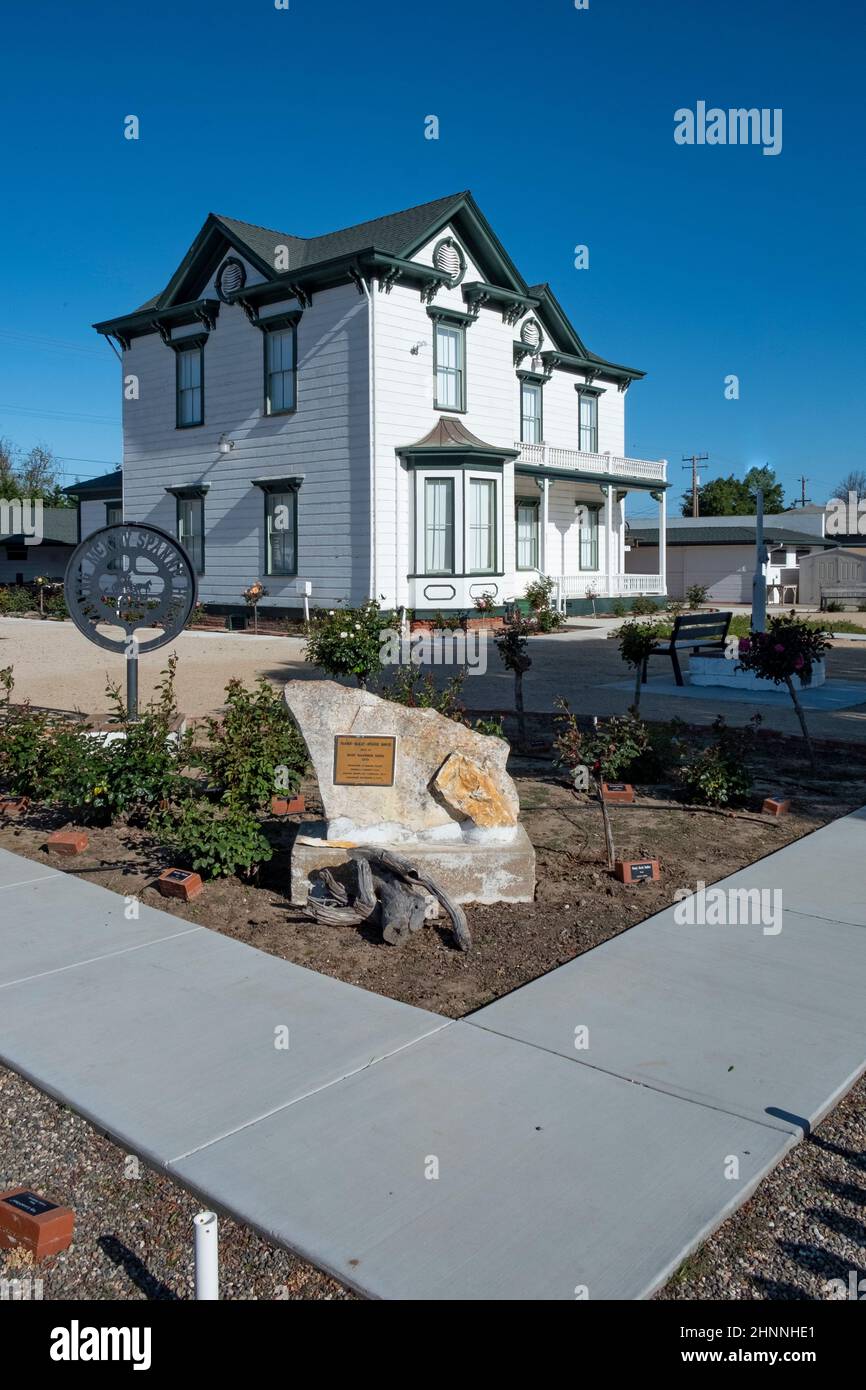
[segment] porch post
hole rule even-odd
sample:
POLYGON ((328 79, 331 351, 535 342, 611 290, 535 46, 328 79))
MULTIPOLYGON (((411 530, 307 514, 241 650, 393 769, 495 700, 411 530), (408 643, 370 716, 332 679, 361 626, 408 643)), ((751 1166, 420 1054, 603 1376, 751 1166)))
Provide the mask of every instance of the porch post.
POLYGON ((614 493, 612 484, 608 484, 606 488, 606 510, 605 514, 606 522, 606 561, 607 597, 613 597, 613 573, 612 562, 613 540, 613 509, 614 493))
POLYGON ((651 494, 658 504, 659 511, 658 515, 659 535, 659 570, 660 586, 662 594, 666 594, 666 489, 662 489, 651 494))

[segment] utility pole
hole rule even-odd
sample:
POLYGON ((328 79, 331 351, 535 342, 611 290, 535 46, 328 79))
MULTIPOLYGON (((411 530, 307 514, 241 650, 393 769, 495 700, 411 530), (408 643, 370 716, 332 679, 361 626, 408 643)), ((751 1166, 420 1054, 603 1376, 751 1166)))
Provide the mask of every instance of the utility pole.
POLYGON ((699 467, 702 461, 709 459, 707 454, 682 456, 684 466, 690 466, 692 474, 692 517, 699 517, 699 501, 698 497, 699 477, 699 467))
POLYGON ((801 484, 801 507, 805 507, 808 500, 806 496, 806 485, 809 480, 804 476, 802 474, 799 480, 801 484))

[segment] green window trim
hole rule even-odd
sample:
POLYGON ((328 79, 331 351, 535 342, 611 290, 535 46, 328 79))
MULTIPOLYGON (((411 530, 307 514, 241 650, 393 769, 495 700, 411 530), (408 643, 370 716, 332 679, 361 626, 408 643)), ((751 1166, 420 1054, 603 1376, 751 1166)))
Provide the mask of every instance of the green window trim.
POLYGON ((294 578, 298 573, 298 490, 293 488, 283 490, 263 488, 265 523, 265 575, 269 577, 294 578), (279 566, 275 565, 273 543, 274 533, 291 530, 291 559, 279 566), (279 527, 274 525, 275 514, 278 507, 289 507, 291 512, 290 527, 279 527))
POLYGON ((434 325, 433 372, 434 394, 434 408, 457 413, 465 413, 467 396, 466 381, 466 333, 464 324, 436 319, 434 325), (457 401, 457 405, 440 399, 440 385, 444 386, 446 382, 454 384, 456 388, 453 393, 457 401), (454 363, 440 363, 440 355, 446 343, 455 344, 454 363), (440 371, 443 377, 440 383, 440 371))
POLYGON ((578 398, 578 448, 580 452, 598 453, 599 428, 598 423, 598 400, 602 392, 599 388, 581 386, 575 387, 578 398))
POLYGON ((486 546, 489 563, 484 565, 467 564, 467 572, 473 575, 489 576, 498 570, 498 534, 499 500, 498 482, 495 478, 469 477, 468 484, 469 507, 464 521, 465 539, 467 555, 472 558, 477 541, 486 546), (489 500, 486 522, 476 520, 476 496, 486 496, 489 500))
POLYGON ((539 567, 540 539, 540 504, 539 499, 515 497, 515 565, 517 570, 521 572, 537 571, 539 567), (528 538, 528 542, 530 549, 530 563, 521 563, 520 511, 533 511, 532 530, 528 538))
POLYGON ((455 571, 455 479, 447 477, 425 477, 423 481, 423 519, 422 536, 423 542, 424 576, 452 576, 455 571), (442 562, 441 567, 436 563, 440 558, 442 562), (444 498, 444 510, 440 500, 444 498), (431 506, 434 495, 436 499, 431 506))
POLYGON ((599 518, 601 510, 601 505, 579 502, 578 506, 585 508, 590 522, 589 527, 579 527, 578 544, 578 568, 580 572, 597 573, 599 557, 599 518), (588 545, 588 557, 585 563, 585 545, 588 545), (588 541, 584 540, 585 532, 588 536, 588 541))
POLYGON ((269 417, 296 413, 298 406, 297 371, 297 322, 300 315, 293 313, 286 315, 275 315, 272 321, 266 319, 257 321, 263 337, 264 415, 269 417), (272 407, 273 388, 272 377, 282 377, 282 390, 285 394, 286 377, 290 379, 291 404, 276 408, 272 407), (271 362, 271 355, 278 340, 282 342, 289 340, 291 365, 275 369, 271 362))
POLYGON ((202 576, 205 572, 205 494, 201 489, 185 491, 179 489, 175 492, 176 504, 176 529, 177 539, 189 555, 196 573, 202 576), (191 519, 198 516, 201 530, 196 531, 193 527, 187 528, 187 517, 191 519))
POLYGON ((176 429, 196 428, 203 425, 205 420, 205 380, 204 347, 207 338, 207 334, 191 336, 188 341, 183 339, 170 343, 175 353, 176 369, 176 429), (183 420, 183 392, 199 392, 197 418, 183 420), (187 369, 186 364, 194 359, 197 353, 198 371, 198 382, 191 385, 183 385, 182 378, 187 369))
POLYGON ((543 425, 543 389, 540 380, 521 377, 520 382, 520 441, 526 443, 541 444, 544 438, 543 425), (537 401, 537 410, 530 412, 526 409, 526 399, 537 401), (531 437, 537 434, 537 438, 531 437))

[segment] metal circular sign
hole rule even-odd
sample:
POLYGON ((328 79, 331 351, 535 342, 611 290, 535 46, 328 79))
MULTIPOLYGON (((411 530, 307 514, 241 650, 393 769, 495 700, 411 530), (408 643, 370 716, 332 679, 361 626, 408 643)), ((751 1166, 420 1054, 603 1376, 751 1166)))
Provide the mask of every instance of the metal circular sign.
POLYGON ((159 634, 134 640, 139 652, 147 652, 167 644, 181 632, 191 616, 197 597, 196 574, 187 552, 171 534, 155 526, 138 522, 111 525, 93 532, 76 547, 67 566, 64 583, 65 600, 72 620, 86 638, 105 649, 125 654, 137 629, 162 628, 159 634), (99 628, 120 629, 123 635, 110 635, 99 628))

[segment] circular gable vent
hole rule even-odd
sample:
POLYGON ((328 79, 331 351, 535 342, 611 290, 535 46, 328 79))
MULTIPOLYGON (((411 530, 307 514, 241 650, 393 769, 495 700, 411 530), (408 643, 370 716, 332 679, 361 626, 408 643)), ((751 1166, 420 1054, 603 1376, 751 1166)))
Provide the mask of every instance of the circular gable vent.
POLYGON ((233 257, 226 259, 220 268, 216 282, 217 293, 221 300, 225 301, 229 295, 244 287, 246 276, 245 267, 241 261, 233 257))
POLYGON ((522 342, 531 348, 536 350, 541 347, 543 340, 543 333, 536 319, 530 318, 524 322, 520 334, 522 342))
POLYGON ((466 268, 464 256, 458 244, 450 238, 445 238, 438 243, 434 249, 433 256, 433 263, 436 269, 441 271, 448 275, 450 285, 454 286, 461 280, 466 268))

